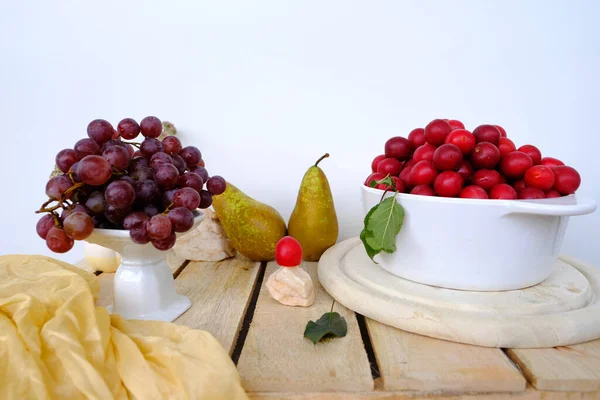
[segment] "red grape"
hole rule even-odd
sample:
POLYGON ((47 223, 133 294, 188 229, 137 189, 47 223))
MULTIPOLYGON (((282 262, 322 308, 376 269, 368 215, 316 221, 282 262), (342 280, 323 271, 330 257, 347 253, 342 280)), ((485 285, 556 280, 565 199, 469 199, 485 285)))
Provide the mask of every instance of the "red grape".
POLYGON ((446 137, 452 130, 452 126, 448 122, 441 119, 435 119, 428 124, 424 129, 424 133, 426 141, 432 145, 438 146, 444 143, 446 137))
POLYGON ((497 147, 493 144, 489 142, 478 142, 471 154, 471 162, 475 169, 479 169, 484 168, 489 169, 493 169, 500 160, 500 152, 497 147))
POLYGON ((455 197, 459 195, 463 186, 464 182, 463 178, 457 172, 451 171, 444 171, 435 177, 434 184, 434 190, 439 196, 444 197, 455 197))
POLYGON ((451 120, 451 119, 446 121, 449 123, 453 130, 461 129, 465 129, 465 127, 463 123, 461 121, 457 120, 451 120))
POLYGON ((51 228, 48 232, 46 236, 46 243, 48 248, 52 251, 56 253, 64 253, 68 252, 72 248, 74 244, 74 240, 72 238, 68 237, 64 230, 55 226, 51 228))
POLYGON ((108 205, 121 210, 125 209, 131 206, 135 200, 136 192, 132 185, 125 181, 119 180, 111 183, 106 187, 105 192, 105 198, 108 205))
POLYGON ((205 163, 203 159, 200 159, 199 164, 198 162, 198 166, 205 167, 205 163))
POLYGON ((88 138, 89 139, 82 139, 77 142, 74 147, 74 150, 78 159, 82 159, 89 155, 101 155, 101 149, 99 145, 93 140, 88 138))
POLYGON ((410 192, 410 194, 426 196, 435 196, 435 193, 431 186, 427 185, 416 185, 410 192))
POLYGON ((183 158, 188 168, 196 167, 202 158, 201 153, 197 147, 191 146, 185 146, 178 154, 183 158))
POLYGON ((153 204, 160 200, 161 196, 161 192, 159 187, 157 183, 152 180, 148 179, 146 180, 138 181, 135 187, 135 197, 137 204, 153 204))
POLYGON ((482 187, 484 190, 489 191, 493 187, 501 183, 501 176, 499 172, 495 170, 481 169, 473 173, 471 180, 472 184, 482 187))
POLYGON ((190 187, 194 189, 199 192, 203 188, 204 184, 201 177, 193 172, 188 172, 179 176, 178 181, 178 187, 190 187))
POLYGON ((473 130, 473 135, 475 136, 477 143, 483 142, 487 142, 491 143, 496 146, 498 145, 501 134, 497 127, 493 125, 485 124, 477 127, 473 130))
POLYGON ((503 157, 507 154, 511 152, 516 151, 516 147, 513 141, 505 137, 500 137, 498 146, 500 153, 501 157, 503 157))
POLYGON ((60 216, 60 220, 64 222, 64 221, 67 217, 73 213, 78 212, 86 214, 88 214, 87 208, 80 204, 75 204, 65 209, 64 208, 60 216))
POLYGON ((158 152, 163 152, 163 146, 161 141, 157 139, 148 137, 141 142, 140 149, 141 152, 144 157, 149 158, 154 154, 158 152))
POLYGON ((489 198, 487 193, 484 189, 479 186, 473 185, 472 185, 464 187, 460 192, 458 197, 462 198, 483 199, 487 199, 489 198))
POLYGON ((141 130, 140 126, 134 119, 130 118, 125 118, 118 123, 117 130, 121 137, 127 140, 132 140, 136 138, 139 134, 141 130))
MULTIPOLYGON (((115 131, 112 125, 108 121, 101 119, 97 119, 90 122, 87 127, 87 133, 90 139, 99 145, 101 145, 109 140, 113 137, 115 131)), ((96 154, 95 152, 91 154, 96 154)))
POLYGON ((173 203, 174 194, 180 189, 172 189, 164 192, 162 196, 162 204, 164 208, 166 208, 170 207, 173 203))
POLYGON ((437 171, 434 166, 432 162, 423 160, 415 164, 411 169, 409 178, 411 185, 415 186, 418 185, 431 185, 433 182, 437 174, 437 171))
POLYGON ((209 208, 212 204, 212 195, 207 190, 203 190, 200 192, 200 196, 201 200, 200 203, 199 208, 204 209, 209 208))
POLYGON ((457 173, 459 173, 465 182, 468 182, 473 174, 474 170, 471 164, 468 160, 463 159, 456 170, 457 173))
POLYGON ((172 231, 172 224, 170 220, 166 215, 159 214, 150 218, 146 224, 146 228, 148 232, 148 236, 152 239, 164 239, 170 235, 172 231))
POLYGON ((534 165, 526 171, 524 176, 524 180, 527 186, 537 188, 544 191, 552 189, 555 179, 554 174, 551 168, 546 166, 538 165, 534 165))
POLYGON ((446 137, 445 142, 447 144, 452 144, 456 146, 461 150, 462 154, 468 154, 475 148, 476 142, 474 135, 470 132, 464 129, 455 129, 446 137))
POLYGON ((119 171, 125 171, 129 167, 130 159, 130 155, 128 151, 124 148, 120 146, 111 146, 106 149, 102 154, 103 158, 108 161, 109 164, 114 167, 119 171))
POLYGON ((72 181, 66 176, 62 175, 60 176, 56 176, 52 178, 47 182, 45 190, 46 195, 51 199, 60 200, 66 190, 67 190, 73 186, 72 181))
POLYGON ((96 155, 88 155, 79 161, 78 169, 77 172, 82 181, 91 186, 99 186, 105 184, 110 178, 112 173, 110 164, 103 157, 96 155))
POLYGON ((197 167, 190 168, 189 171, 197 174, 202 178, 203 182, 207 182, 209 178, 209 175, 207 169, 202 166, 195 166, 197 167))
POLYGON ((171 249, 174 245, 176 240, 176 236, 173 232, 165 238, 163 239, 152 239, 151 242, 154 247, 158 250, 165 251, 171 249))
POLYGON ((386 175, 398 176, 402 169, 403 163, 394 158, 386 158, 379 163, 378 168, 378 172, 382 173, 386 175))
POLYGON ((549 157, 545 157, 541 159, 540 164, 546 166, 547 166, 553 169, 554 167, 559 166, 565 165, 563 162, 555 158, 549 157))
POLYGON ((156 205, 152 204, 148 204, 144 206, 143 211, 144 213, 150 217, 151 217, 158 214, 159 212, 159 211, 156 205))
POLYGON ((371 165, 372 172, 377 172, 377 168, 380 162, 386 158, 387 157, 383 154, 375 157, 372 162, 371 165))
POLYGON ((149 167, 150 165, 149 160, 146 158, 142 156, 139 156, 132 158, 130 163, 129 170, 133 170, 138 168, 141 167, 149 167))
POLYGON ((182 149, 182 144, 180 140, 175 136, 166 136, 162 141, 163 147, 165 152, 169 154, 178 154, 182 149))
POLYGON ((64 230, 67 235, 71 238, 75 240, 83 240, 87 238, 93 232, 94 228, 94 224, 91 218, 88 214, 80 212, 75 212, 66 217, 63 223, 64 230))
POLYGON ((130 236, 133 242, 139 244, 146 244, 150 242, 150 240, 147 229, 146 227, 147 223, 141 223, 133 226, 130 230, 130 236))
POLYGON ((500 183, 492 187, 489 192, 489 197, 492 199, 507 199, 512 200, 518 198, 517 191, 513 187, 509 185, 504 183, 500 183))
POLYGON ((179 177, 179 173, 177 169, 174 165, 170 164, 163 164, 158 167, 155 171, 155 180, 163 190, 164 189, 168 190, 176 186, 179 177))
POLYGON ((143 119, 140 123, 140 127, 142 135, 147 138, 157 138, 162 132, 162 122, 157 118, 153 116, 148 116, 143 119))
POLYGON ((493 125, 500 131, 501 137, 502 137, 506 138, 507 136, 506 132, 504 128, 498 125, 493 125))
POLYGON ((143 157, 143 156, 140 150, 135 150, 131 157, 132 158, 139 157, 143 157))
POLYGON ((79 176, 77 172, 79 165, 79 161, 77 161, 71 166, 68 172, 74 182, 81 182, 81 178, 79 176))
POLYGON ((173 197, 173 202, 176 207, 185 207, 192 211, 198 208, 201 200, 200 195, 197 191, 191 188, 186 187, 177 190, 173 197))
POLYGON ((155 174, 154 170, 149 167, 145 166, 139 166, 134 169, 130 169, 129 176, 133 179, 137 181, 141 181, 149 179, 154 179, 155 175, 155 174))
POLYGON ((552 190, 546 191, 545 194, 546 198, 555 198, 562 197, 562 195, 557 191, 553 189, 552 190))
POLYGON ((525 153, 518 151, 514 151, 510 153, 503 157, 500 163, 500 169, 503 174, 507 177, 513 179, 521 179, 524 177, 525 173, 533 164, 531 157, 525 153))
POLYGON ((433 157, 433 163, 436 168, 441 171, 448 171, 456 169, 460 164, 463 159, 461 149, 455 145, 450 143, 439 146, 435 151, 433 157))
POLYGON ((365 186, 371 187, 371 182, 375 181, 379 181, 385 178, 386 176, 385 174, 377 172, 370 174, 367 178, 364 183, 365 186))
POLYGON ((55 160, 56 165, 63 173, 67 173, 73 164, 79 160, 76 152, 72 149, 63 149, 56 155, 55 160))
POLYGON ((206 186, 208 191, 214 196, 222 194, 225 191, 226 187, 226 183, 225 179, 220 176, 216 175, 210 178, 207 182, 206 186))
POLYGON ((556 166, 553 171, 555 178, 555 182, 553 188, 554 189, 563 195, 568 195, 574 193, 579 187, 581 183, 581 179, 579 174, 574 168, 567 166, 556 166))
POLYGON ((173 154, 169 157, 171 157, 173 165, 176 167, 179 172, 180 175, 185 173, 187 167, 185 162, 182 157, 177 154, 173 154))
POLYGON ((153 154, 150 159, 150 166, 156 171, 160 165, 167 164, 173 164, 173 160, 172 159, 169 155, 164 152, 158 152, 154 154, 153 154))
POLYGON ((43 216, 38 221, 36 225, 36 231, 37 233, 40 237, 41 238, 45 240, 50 229, 54 227, 55 226, 55 222, 53 217, 52 214, 48 213, 43 216))
POLYGON ((385 153, 386 157, 390 158, 394 158, 400 161, 407 160, 412 152, 412 147, 411 142, 407 139, 403 137, 398 136, 389 139, 385 144, 385 153))
POLYGON ((535 188, 531 187, 527 187, 518 192, 518 199, 541 199, 545 198, 545 194, 542 190, 535 188))
POLYGON ((90 194, 85 204, 86 208, 90 210, 93 214, 98 215, 104 214, 106 204, 103 192, 95 191, 90 194))
POLYGON ((514 182, 512 186, 513 186, 517 193, 527 187, 527 186, 524 180, 518 180, 514 182))
POLYGON ((414 152, 413 156, 413 160, 418 161, 426 160, 427 161, 431 161, 433 160, 433 156, 436 149, 436 147, 428 143, 425 143, 425 144, 417 148, 414 152))
POLYGON ((422 128, 415 128, 409 133, 408 138, 412 148, 415 149, 421 146, 426 143, 424 129, 422 128))
POLYGON ((176 207, 169 211, 168 217, 171 221, 174 232, 185 232, 192 228, 194 220, 194 217, 191 211, 184 207, 176 207))
POLYGON ((149 216, 146 213, 137 211, 135 212, 130 213, 124 218, 123 223, 123 228, 127 230, 131 229, 135 226, 139 224, 144 224, 149 220, 149 216))
POLYGON ((540 150, 536 147, 532 145, 528 144, 529 145, 524 145, 518 148, 518 151, 526 154, 529 155, 533 163, 533 165, 537 165, 540 164, 542 157, 540 150))

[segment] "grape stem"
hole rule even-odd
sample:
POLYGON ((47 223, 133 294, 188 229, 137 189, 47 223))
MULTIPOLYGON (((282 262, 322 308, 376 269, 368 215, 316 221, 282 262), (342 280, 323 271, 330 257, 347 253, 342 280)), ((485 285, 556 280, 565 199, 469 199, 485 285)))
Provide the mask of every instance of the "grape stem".
POLYGON ((171 209, 174 205, 174 203, 171 203, 165 210, 162 214, 163 215, 167 215, 171 209))
POLYGON ((53 200, 52 199, 45 203, 44 204, 40 209, 35 212, 35 213, 39 213, 48 212, 52 213, 59 208, 65 208, 64 204, 62 202, 58 202, 56 205, 49 208, 47 208, 47 205, 51 202, 55 200, 53 200))
POLYGON ((80 182, 75 184, 65 191, 61 197, 61 203, 65 201, 68 195, 69 195, 76 190, 81 187, 85 185, 85 183, 84 182, 80 182))
POLYGON ((63 208, 64 209, 69 207, 69 203, 67 197, 73 192, 86 184, 84 182, 80 182, 75 184, 65 191, 62 195, 60 200, 57 200, 57 204, 53 206, 48 208, 49 204, 56 200, 54 199, 50 199, 46 202, 42 204, 41 208, 34 213, 53 212, 59 208, 63 208))
POLYGON ((134 142, 126 142, 124 141, 122 142, 133 146, 139 149, 140 149, 141 145, 140 143, 134 142))

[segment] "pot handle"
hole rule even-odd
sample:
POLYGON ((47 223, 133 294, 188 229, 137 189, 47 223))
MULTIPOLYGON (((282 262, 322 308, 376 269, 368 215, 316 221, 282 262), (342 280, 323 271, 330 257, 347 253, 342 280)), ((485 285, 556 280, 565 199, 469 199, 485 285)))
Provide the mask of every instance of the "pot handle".
POLYGON ((557 198, 534 200, 512 200, 505 202, 508 209, 508 214, 528 214, 537 215, 560 216, 572 216, 588 214, 593 212, 597 207, 596 201, 589 197, 577 197, 571 195, 557 198))

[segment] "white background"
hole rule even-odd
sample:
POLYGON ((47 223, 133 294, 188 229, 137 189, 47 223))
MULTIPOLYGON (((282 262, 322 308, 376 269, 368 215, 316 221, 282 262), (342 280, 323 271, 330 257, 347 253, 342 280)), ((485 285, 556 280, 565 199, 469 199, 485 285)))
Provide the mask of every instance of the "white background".
MULTIPOLYGON (((35 233, 36 210, 45 199, 44 188, 57 152, 84 137, 88 121, 103 117, 116 125, 121 118, 154 115, 177 124, 184 142, 201 148, 210 173, 224 176, 252 196, 276 207, 287 221, 295 202, 298 185, 307 167, 326 151, 332 156, 321 164, 330 180, 341 225, 341 239, 359 234, 361 223, 359 186, 368 174, 371 158, 382 152, 384 142, 391 136, 403 135, 435 118, 460 118, 471 129, 482 123, 502 124, 516 144, 534 143, 547 155, 561 159, 578 169, 584 179, 579 192, 600 199, 600 183, 598 174, 600 67, 599 1, 280 1, 234 2, 190 1, 5 1, 0 8, 0 113, 2 117, 0 253, 40 253, 52 255, 35 233)), ((600 233, 600 211, 592 215, 572 218, 562 251, 600 265, 600 251, 596 243, 600 233)), ((83 255, 79 243, 72 252, 56 257, 74 262, 83 255)))

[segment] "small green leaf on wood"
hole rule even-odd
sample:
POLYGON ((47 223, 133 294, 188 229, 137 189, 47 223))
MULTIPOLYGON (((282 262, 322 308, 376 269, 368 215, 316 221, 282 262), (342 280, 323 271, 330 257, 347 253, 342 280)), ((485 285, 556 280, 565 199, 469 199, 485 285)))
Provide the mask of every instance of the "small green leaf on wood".
POLYGON ((347 324, 345 319, 337 312, 327 312, 320 317, 317 321, 309 321, 306 326, 304 333, 304 336, 316 344, 326 337, 344 337, 347 332, 347 324))

